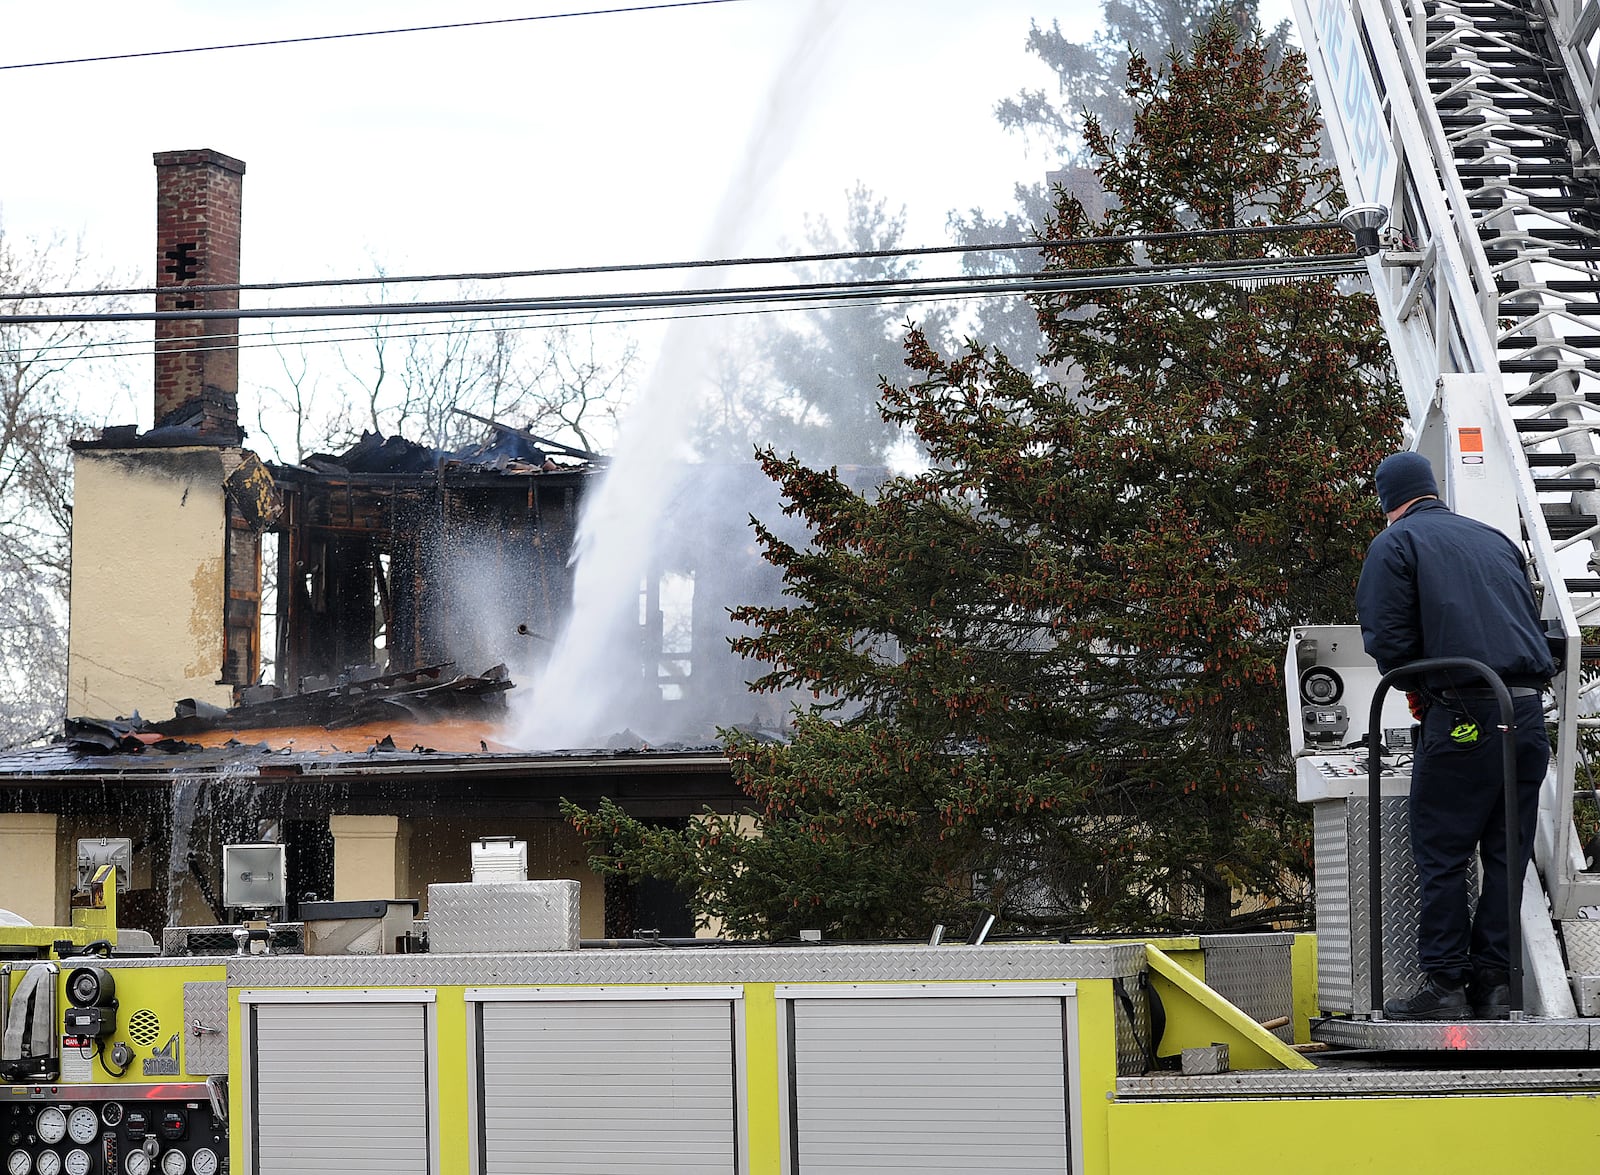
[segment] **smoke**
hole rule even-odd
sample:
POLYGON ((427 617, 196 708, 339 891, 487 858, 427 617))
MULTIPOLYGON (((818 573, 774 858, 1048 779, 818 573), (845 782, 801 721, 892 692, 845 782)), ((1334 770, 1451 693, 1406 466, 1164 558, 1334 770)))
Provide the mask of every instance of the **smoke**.
MULTIPOLYGON (((658 599, 661 570, 693 576, 692 615, 706 618, 749 597, 721 594, 750 587, 719 580, 703 554, 693 558, 667 549, 667 536, 684 532, 685 519, 701 518, 709 526, 713 501, 732 488, 725 474, 692 464, 689 438, 717 348, 705 323, 682 319, 668 326, 657 361, 620 433, 607 474, 587 494, 575 550, 574 607, 531 691, 519 700, 513 742, 533 749, 590 746, 625 727, 653 741, 685 732, 652 730, 660 719, 663 690, 657 678, 663 667, 641 659, 641 638, 667 622, 658 599)), ((739 169, 722 197, 703 256, 733 256, 791 146, 819 82, 830 31, 841 10, 842 0, 815 0, 756 118, 739 169)), ((743 551, 752 541, 743 521, 754 508, 747 500, 716 515, 739 520, 741 534, 725 539, 743 551)), ((757 703, 738 686, 742 699, 716 703, 734 707, 712 722, 745 721, 757 703)), ((709 654, 710 635, 695 631, 696 652, 709 654)), ((701 709, 712 704, 695 682, 701 709)))

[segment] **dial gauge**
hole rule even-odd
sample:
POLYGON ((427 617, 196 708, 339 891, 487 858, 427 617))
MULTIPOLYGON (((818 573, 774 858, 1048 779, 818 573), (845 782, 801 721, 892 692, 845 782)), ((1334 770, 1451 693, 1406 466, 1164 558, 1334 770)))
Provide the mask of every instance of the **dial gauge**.
POLYGON ((65 1161, 65 1169, 66 1175, 88 1175, 92 1165, 91 1158, 88 1152, 82 1149, 74 1149, 68 1152, 65 1161))
POLYGON ((11 1151, 8 1157, 7 1168, 8 1175, 28 1175, 32 1169, 32 1160, 30 1154, 24 1150, 18 1149, 11 1151))
POLYGON ((99 1131, 99 1119, 94 1109, 89 1106, 80 1106, 73 1109, 68 1118, 68 1133, 72 1142, 83 1145, 93 1141, 99 1131))
POLYGON ((101 1118, 106 1126, 115 1127, 122 1122, 124 1114, 122 1103, 113 1101, 104 1104, 101 1110, 101 1118))
POLYGON ((195 1150, 190 1162, 192 1175, 216 1175, 219 1164, 217 1153, 209 1148, 203 1147, 195 1150))
POLYGON ((188 1164, 186 1155, 181 1150, 171 1149, 161 1154, 160 1165, 162 1175, 186 1175, 188 1164))
POLYGON ((151 1165, 151 1157, 142 1149, 131 1149, 124 1159, 124 1169, 125 1175, 150 1175, 151 1165))
POLYGON ((60 1156, 54 1150, 45 1150, 40 1153, 35 1160, 35 1170, 38 1175, 59 1175, 62 1164, 60 1156))
POLYGON ((40 1111, 35 1121, 35 1132, 39 1139, 48 1145, 59 1143, 66 1136, 67 1116, 62 1108, 55 1106, 49 1106, 40 1111))

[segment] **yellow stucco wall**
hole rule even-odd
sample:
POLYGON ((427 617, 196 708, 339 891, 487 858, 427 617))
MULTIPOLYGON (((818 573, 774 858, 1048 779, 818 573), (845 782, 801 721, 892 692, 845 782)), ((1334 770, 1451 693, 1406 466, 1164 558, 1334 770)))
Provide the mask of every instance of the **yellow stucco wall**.
POLYGON ((395 816, 373 815, 334 815, 328 820, 335 847, 333 901, 411 898, 409 875, 410 822, 395 816))
POLYGON ((67 716, 124 717, 136 711, 151 719, 171 718, 174 701, 191 696, 224 707, 232 702, 232 688, 218 684, 224 657, 226 503, 222 483, 239 458, 239 450, 196 448, 81 451, 75 454, 67 716))
POLYGON ((56 886, 58 846, 57 836, 58 816, 44 813, 0 813, 0 909, 6 909, 37 925, 61 925, 65 909, 64 899, 58 904, 56 886))

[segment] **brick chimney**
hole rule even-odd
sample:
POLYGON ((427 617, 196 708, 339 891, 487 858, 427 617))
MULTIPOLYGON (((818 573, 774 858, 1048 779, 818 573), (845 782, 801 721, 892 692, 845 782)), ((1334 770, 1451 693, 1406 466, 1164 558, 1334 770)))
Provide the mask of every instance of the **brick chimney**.
MULTIPOLYGON (((243 162, 210 149, 158 152, 153 156, 157 174, 157 311, 238 309, 238 291, 194 292, 185 287, 238 284, 240 271, 240 239, 243 162)), ((236 444, 239 440, 237 397, 238 388, 237 319, 157 320, 155 334, 154 416, 156 425, 192 425, 221 444, 236 444)))

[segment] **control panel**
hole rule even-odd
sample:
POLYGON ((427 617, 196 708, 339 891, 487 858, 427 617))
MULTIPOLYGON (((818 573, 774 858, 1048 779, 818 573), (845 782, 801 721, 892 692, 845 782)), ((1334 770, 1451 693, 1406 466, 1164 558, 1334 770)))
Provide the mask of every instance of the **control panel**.
POLYGON ((4 1175, 218 1175, 226 1172, 228 1150, 225 1124, 213 1106, 211 1090, 206 1084, 171 1084, 143 1086, 31 1085, 0 1086, 0 1151, 5 1157, 4 1175))

